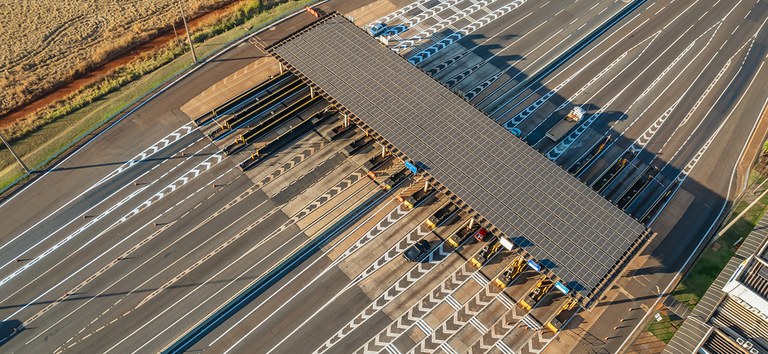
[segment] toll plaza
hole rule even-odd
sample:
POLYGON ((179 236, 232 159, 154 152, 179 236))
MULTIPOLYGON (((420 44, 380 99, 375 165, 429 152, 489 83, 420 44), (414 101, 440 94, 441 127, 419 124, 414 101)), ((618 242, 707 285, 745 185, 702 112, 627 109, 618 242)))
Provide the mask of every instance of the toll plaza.
POLYGON ((266 48, 281 64, 323 97, 349 121, 358 126, 404 164, 404 169, 417 173, 459 208, 470 215, 495 238, 473 257, 479 265, 504 248, 503 239, 510 251, 518 254, 535 273, 526 277, 525 285, 531 283, 530 292, 539 291, 533 298, 538 303, 553 287, 585 308, 591 307, 629 261, 643 246, 653 233, 493 121, 477 109, 390 50, 339 13, 333 13, 266 48))

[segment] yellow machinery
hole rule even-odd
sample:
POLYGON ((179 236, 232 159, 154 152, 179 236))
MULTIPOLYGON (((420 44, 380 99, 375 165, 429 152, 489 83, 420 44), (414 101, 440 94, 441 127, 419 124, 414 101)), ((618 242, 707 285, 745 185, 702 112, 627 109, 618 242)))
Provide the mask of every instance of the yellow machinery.
POLYGON ((479 268, 487 261, 495 255, 502 247, 498 240, 494 238, 494 239, 482 248, 471 260, 472 264, 476 267, 479 268))
POLYGON ((525 260, 521 257, 516 257, 511 263, 509 267, 504 270, 494 281, 497 286, 503 289, 511 283, 525 268, 526 264, 525 260))
POLYGON ((559 318, 562 313, 570 311, 576 306, 577 302, 575 299, 572 298, 567 301, 564 304, 555 316, 551 320, 547 322, 545 326, 553 332, 553 333, 557 333, 562 327, 564 323, 563 323, 562 319, 559 318))
POLYGON ((536 303, 551 289, 554 283, 546 277, 542 277, 536 285, 527 295, 522 298, 519 302, 519 306, 525 310, 531 310, 536 303))
POLYGON ((475 223, 470 220, 470 222, 466 226, 461 228, 452 235, 448 237, 447 242, 451 247, 456 248, 469 236, 475 233, 480 227, 478 223, 475 223))

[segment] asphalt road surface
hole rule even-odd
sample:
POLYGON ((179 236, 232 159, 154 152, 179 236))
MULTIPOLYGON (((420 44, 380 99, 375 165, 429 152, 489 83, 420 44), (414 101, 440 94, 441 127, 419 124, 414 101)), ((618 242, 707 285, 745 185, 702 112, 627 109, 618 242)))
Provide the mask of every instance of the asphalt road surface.
MULTIPOLYGON (((722 213, 725 203, 743 187, 743 177, 734 172, 766 103, 766 5, 758 1, 555 2, 556 1, 396 1, 394 13, 380 19, 389 25, 388 45, 511 130, 518 129, 525 141, 660 234, 592 314, 582 314, 536 273, 520 268, 504 287, 494 280, 519 264, 516 256, 500 247, 481 267, 471 260, 494 241, 476 242, 471 236, 457 246, 446 240, 467 225, 468 218, 458 214, 431 230, 424 221, 448 202, 435 192, 411 210, 392 197, 419 189, 420 181, 411 175, 388 192, 379 187, 385 177, 403 167, 389 161, 375 181, 366 176, 362 164, 379 152, 375 145, 350 158, 341 151, 359 134, 330 141, 311 131, 246 174, 236 167, 249 153, 226 157, 177 107, 264 54, 249 44, 240 45, 181 81, 0 205, 0 291, 4 352, 142 352, 163 350, 309 243, 328 240, 255 298, 188 343, 187 350, 227 352, 339 352, 363 351, 412 352, 513 352, 619 350, 644 316, 623 316, 634 309, 648 311, 722 213), (544 135, 576 104, 588 110, 582 122, 562 140, 552 141, 544 135), (430 242, 430 251, 420 262, 408 262, 399 255, 421 238, 430 242), (552 332, 545 324, 556 316, 571 329, 579 326, 584 330, 552 332), (568 60, 559 60, 576 46, 579 50, 568 60), (538 287, 542 297, 525 300, 538 287)), ((274 40, 312 20, 303 14, 262 35, 264 41, 274 40)), ((339 2, 323 6, 345 10, 362 5, 339 2)), ((319 131, 339 124, 335 117, 319 131)))

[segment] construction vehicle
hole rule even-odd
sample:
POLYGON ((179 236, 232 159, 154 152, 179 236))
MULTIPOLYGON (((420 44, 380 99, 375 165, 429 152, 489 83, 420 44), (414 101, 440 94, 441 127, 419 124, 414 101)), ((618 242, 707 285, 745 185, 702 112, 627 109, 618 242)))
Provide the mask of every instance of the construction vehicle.
POLYGON ((473 235, 477 229, 478 233, 481 230, 487 234, 487 232, 484 228, 480 228, 479 224, 473 222, 464 227, 461 228, 447 239, 447 243, 452 247, 457 248, 469 235, 473 235))
POLYGON ((426 224, 428 228, 433 229, 437 227, 437 225, 446 220, 456 212, 459 208, 454 204, 449 202, 448 204, 444 206, 436 212, 426 220, 426 224))
POLYGON ((533 289, 525 296, 518 302, 519 306, 525 310, 531 310, 542 298, 552 287, 554 283, 546 277, 542 277, 533 289))
POLYGON ((475 267, 479 268, 495 255, 502 248, 501 244, 494 239, 493 241, 483 247, 471 260, 471 262, 475 267))
POLYGON ((523 257, 516 257, 507 269, 506 269, 493 281, 497 286, 502 289, 506 288, 526 267, 526 263, 523 257))
POLYGON ((582 107, 578 106, 572 109, 566 116, 564 119, 559 122, 553 127, 547 131, 546 136, 553 141, 557 142, 564 136, 574 127, 578 124, 578 123, 583 117, 586 112, 582 107))
POLYGON ((574 308, 577 304, 577 301, 572 298, 567 301, 564 304, 553 318, 546 322, 544 325, 554 333, 557 333, 561 329, 562 329, 568 319, 572 317, 574 308))
POLYGON ((402 181, 407 175, 411 171, 404 167, 402 169, 395 173, 391 175, 379 185, 383 190, 387 191, 394 187, 398 183, 402 181))

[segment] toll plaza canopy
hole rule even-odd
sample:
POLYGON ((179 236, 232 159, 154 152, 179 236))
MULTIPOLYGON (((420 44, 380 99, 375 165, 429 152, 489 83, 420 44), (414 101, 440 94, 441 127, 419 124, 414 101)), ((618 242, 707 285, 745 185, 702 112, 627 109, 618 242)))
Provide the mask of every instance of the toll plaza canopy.
POLYGON ((566 285, 588 298, 626 263, 627 254, 647 240, 650 231, 492 120, 474 107, 408 62, 338 13, 333 13, 267 48, 270 53, 322 93, 328 99, 387 142, 461 200, 465 208, 479 215, 526 252, 539 264, 547 268, 566 285))

